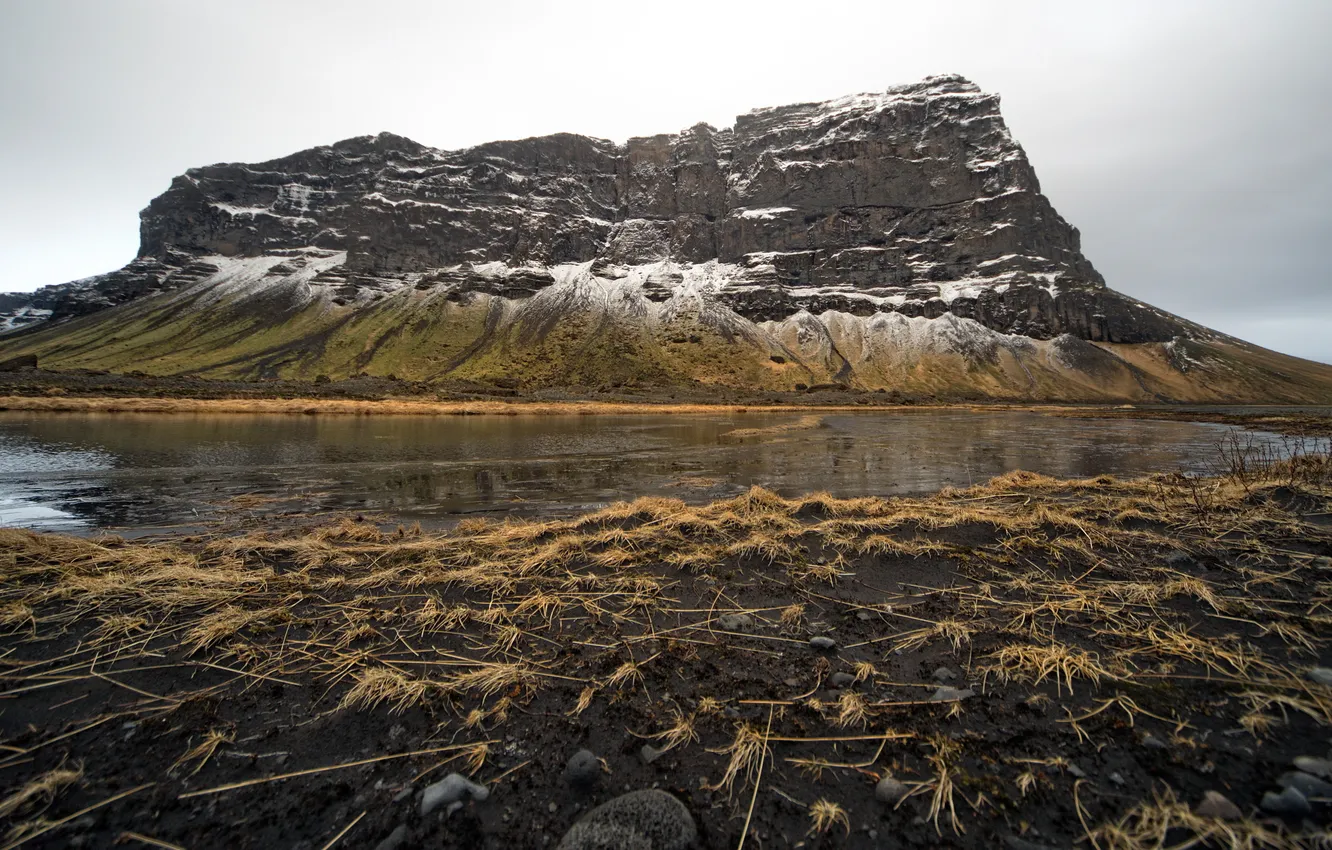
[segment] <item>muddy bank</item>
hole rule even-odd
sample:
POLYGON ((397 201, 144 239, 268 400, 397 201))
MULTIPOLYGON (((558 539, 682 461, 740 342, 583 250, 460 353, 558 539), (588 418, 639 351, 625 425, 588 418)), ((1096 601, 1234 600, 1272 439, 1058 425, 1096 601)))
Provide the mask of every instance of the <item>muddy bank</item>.
POLYGON ((552 847, 588 809, 633 789, 662 788, 685 806, 701 847, 765 846, 1052 847, 1153 847, 1200 834, 1216 846, 1299 846, 1327 839, 1328 722, 1332 722, 1332 619, 1332 481, 1324 459, 1305 459, 1217 479, 1059 480, 1020 473, 924 499, 784 499, 762 489, 699 507, 656 497, 566 519, 464 523, 445 535, 348 519, 314 524, 251 507, 245 520, 201 534, 131 542, 0 532, 3 776, 9 847, 109 846, 118 839, 184 847, 372 847, 398 830, 403 847, 552 847), (485 789, 422 815, 424 789, 454 772, 485 789))
POLYGON ((151 376, 144 373, 121 374, 86 370, 56 371, 29 369, 0 373, 0 396, 71 398, 250 400, 302 399, 315 403, 326 401, 509 402, 553 404, 593 402, 627 405, 718 405, 863 406, 931 404, 968 401, 965 397, 943 398, 925 394, 858 390, 835 384, 821 385, 797 392, 751 391, 709 384, 669 388, 620 384, 531 391, 502 380, 502 385, 457 381, 422 382, 367 375, 333 381, 259 380, 219 380, 188 376, 151 376))

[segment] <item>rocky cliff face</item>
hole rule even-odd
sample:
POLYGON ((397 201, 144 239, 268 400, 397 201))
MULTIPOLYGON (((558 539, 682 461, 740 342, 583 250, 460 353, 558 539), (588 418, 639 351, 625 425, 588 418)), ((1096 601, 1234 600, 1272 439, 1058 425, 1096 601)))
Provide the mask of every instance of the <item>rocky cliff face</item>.
MULTIPOLYGON (((439 376, 481 358, 495 368, 554 333, 646 333, 662 344, 702 338, 682 320, 781 363, 812 356, 841 381, 883 373, 883 368, 842 350, 849 333, 863 349, 903 346, 940 332, 902 334, 912 321, 946 321, 958 356, 994 365, 996 339, 1015 352, 1024 340, 1121 344, 1166 343, 1178 337, 1225 342, 1213 333, 1113 292, 1080 251, 1079 236, 1042 195, 1035 173, 1000 116, 999 99, 957 76, 942 76, 879 93, 752 111, 723 131, 701 124, 677 134, 631 139, 625 144, 565 134, 442 152, 392 134, 356 138, 260 164, 225 164, 191 169, 142 211, 140 257, 120 271, 0 301, 0 320, 13 330, 50 326, 112 307, 174 300, 173 315, 225 305, 252 326, 258 313, 236 305, 261 299, 265 316, 291 318, 315 308, 343 332, 389 302, 435 305, 430 321, 468 307, 485 319, 448 321, 464 343, 433 358, 439 376)), ((320 340, 293 358, 244 356, 259 370, 307 369, 326 352, 330 330, 321 325, 320 340)))

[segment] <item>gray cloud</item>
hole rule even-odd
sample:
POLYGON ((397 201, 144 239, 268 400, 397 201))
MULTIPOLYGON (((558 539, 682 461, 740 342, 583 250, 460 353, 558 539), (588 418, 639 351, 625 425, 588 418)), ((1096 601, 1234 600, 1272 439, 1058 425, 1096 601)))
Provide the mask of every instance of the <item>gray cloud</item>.
POLYGON ((158 0, 47 0, 0 4, 0 112, 5 122, 0 157, 0 290, 23 290, 109 270, 131 259, 137 245, 137 211, 185 168, 213 162, 262 160, 354 135, 390 130, 445 149, 563 130, 615 138, 675 130, 703 119, 722 127, 748 108, 838 96, 956 70, 1004 96, 1004 112, 1058 210, 1082 230, 1085 250, 1113 287, 1203 323, 1285 352, 1332 362, 1332 292, 1321 250, 1332 235, 1332 58, 1324 42, 1332 27, 1332 3, 1314 2, 920 3, 847 2, 819 7, 786 2, 562 3, 317 2, 237 0, 221 6, 158 0))

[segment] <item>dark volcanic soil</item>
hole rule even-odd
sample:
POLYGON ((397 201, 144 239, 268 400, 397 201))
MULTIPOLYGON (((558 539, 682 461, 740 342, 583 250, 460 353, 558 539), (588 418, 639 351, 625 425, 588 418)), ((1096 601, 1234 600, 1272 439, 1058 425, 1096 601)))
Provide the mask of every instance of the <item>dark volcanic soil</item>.
POLYGON ((4 679, 0 715, 5 823, 32 847, 176 846, 190 848, 373 847, 401 824, 411 830, 406 847, 553 847, 587 809, 631 789, 663 788, 685 803, 707 848, 756 847, 1147 847, 1201 833, 1228 847, 1230 834, 1286 847, 1327 839, 1328 807, 1313 801, 1307 815, 1273 816, 1259 806, 1297 756, 1329 757, 1332 687, 1310 680, 1311 669, 1332 663, 1332 533, 1327 464, 1307 459, 1229 479, 1059 482, 1021 473, 927 499, 784 500, 762 491, 705 506, 655 498, 567 519, 500 524, 473 521, 432 536, 355 521, 304 523, 264 516, 198 536, 126 543, 0 531, 4 679), (419 789, 457 770, 488 786, 489 798, 420 817, 419 789), (1208 790, 1226 795, 1245 816, 1231 823, 1189 814, 1208 790), (591 787, 570 784, 565 763, 582 747, 602 759, 591 787), (910 794, 895 805, 875 799, 877 780, 896 777, 910 794), (830 650, 810 646, 815 635, 836 641, 830 650), (645 764, 645 743, 667 751, 645 764))

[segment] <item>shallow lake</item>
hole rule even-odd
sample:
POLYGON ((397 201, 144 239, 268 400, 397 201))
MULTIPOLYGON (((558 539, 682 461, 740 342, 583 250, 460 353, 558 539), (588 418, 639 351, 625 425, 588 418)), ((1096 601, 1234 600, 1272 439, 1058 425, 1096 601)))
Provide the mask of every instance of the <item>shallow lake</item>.
MULTIPOLYGON (((69 531, 190 525, 223 515, 252 497, 271 498, 270 509, 387 512, 408 522, 439 524, 470 513, 521 514, 578 510, 641 495, 671 495, 698 501, 731 495, 758 483, 788 496, 823 489, 839 496, 918 494, 982 481, 1018 468, 1060 476, 1135 475, 1159 471, 1210 472, 1219 460, 1218 446, 1234 429, 1222 425, 1160 421, 1073 419, 1028 412, 931 410, 831 414, 809 419, 805 414, 727 413, 704 415, 558 416, 310 416, 0 413, 0 524, 69 531), (738 429, 769 429, 747 437, 729 433, 738 429)), ((1240 440, 1282 445, 1277 435, 1240 432, 1240 440)))

